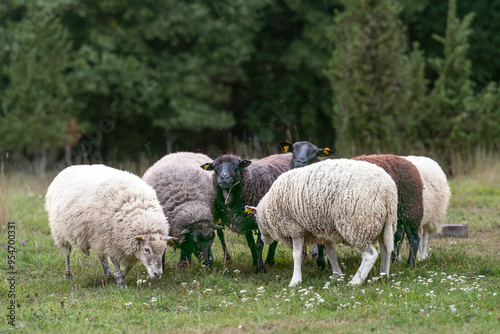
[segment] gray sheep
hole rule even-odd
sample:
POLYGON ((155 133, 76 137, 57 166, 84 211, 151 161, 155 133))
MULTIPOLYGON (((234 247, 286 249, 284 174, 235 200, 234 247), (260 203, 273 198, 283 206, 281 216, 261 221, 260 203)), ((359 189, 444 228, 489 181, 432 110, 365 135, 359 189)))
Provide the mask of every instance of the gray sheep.
POLYGON ((92 250, 99 255, 106 278, 112 277, 107 258, 110 258, 115 268, 114 278, 119 285, 125 286, 125 276, 139 260, 144 264, 150 277, 158 280, 163 272, 161 259, 168 241, 172 239, 168 234, 169 226, 153 189, 138 177, 130 173, 101 165, 82 165, 68 167, 57 175, 48 188, 45 207, 48 213, 51 231, 55 244, 64 251, 66 262, 66 278, 71 280, 70 259, 71 247, 79 247, 86 256, 92 250))
POLYGON ((344 159, 324 161, 301 168, 291 170, 281 175, 274 183, 256 208, 258 225, 265 243, 269 243, 273 240, 280 240, 293 249, 294 271, 289 285, 294 286, 302 282, 301 266, 303 245, 321 242, 325 245, 326 252, 334 274, 341 273, 336 257, 336 243, 344 242, 360 250, 362 254, 362 262, 350 284, 359 285, 365 280, 378 256, 373 244, 377 239, 380 245, 381 257, 381 273, 389 274, 390 258, 393 247, 394 231, 397 224, 397 191, 395 183, 383 169, 371 163, 344 159))
POLYGON ((200 165, 212 159, 203 154, 187 152, 180 152, 166 155, 149 168, 142 178, 155 189, 164 213, 170 223, 170 234, 178 239, 172 243, 174 247, 182 249, 178 266, 191 263, 191 257, 193 253, 207 265, 212 265, 213 257, 211 249, 216 230, 223 228, 213 224, 213 216, 211 211, 214 203, 215 193, 210 177, 212 173, 205 172, 200 169, 200 165))

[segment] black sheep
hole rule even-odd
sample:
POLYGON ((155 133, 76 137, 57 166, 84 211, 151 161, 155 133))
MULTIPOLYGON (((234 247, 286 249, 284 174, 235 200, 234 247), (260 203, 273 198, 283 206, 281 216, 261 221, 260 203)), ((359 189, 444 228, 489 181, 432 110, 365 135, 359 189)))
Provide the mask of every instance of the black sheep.
MULTIPOLYGON (((216 190, 216 196, 214 204, 214 221, 221 220, 221 224, 229 227, 233 231, 239 234, 244 234, 252 254, 253 265, 257 266, 256 273, 265 271, 262 255, 263 243, 254 215, 248 215, 245 211, 245 205, 257 206, 259 202, 269 189, 278 176, 290 169, 292 154, 277 154, 261 159, 243 160, 233 155, 224 155, 216 159, 211 163, 207 163, 201 166, 205 170, 214 170, 213 183, 216 190), (254 229, 258 231, 257 240, 255 241, 253 234, 254 229)), ((273 264, 277 241, 269 246, 266 263, 273 264)), ((225 254, 228 256, 222 230, 218 230, 218 234, 225 254)))

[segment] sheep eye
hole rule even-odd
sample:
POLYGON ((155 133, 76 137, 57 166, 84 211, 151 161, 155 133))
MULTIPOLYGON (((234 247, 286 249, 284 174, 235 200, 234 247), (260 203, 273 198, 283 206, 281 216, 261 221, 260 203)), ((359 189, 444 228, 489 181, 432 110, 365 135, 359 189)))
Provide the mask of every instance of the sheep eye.
POLYGON ((145 248, 144 250, 146 254, 150 254, 151 252, 149 248, 145 248))

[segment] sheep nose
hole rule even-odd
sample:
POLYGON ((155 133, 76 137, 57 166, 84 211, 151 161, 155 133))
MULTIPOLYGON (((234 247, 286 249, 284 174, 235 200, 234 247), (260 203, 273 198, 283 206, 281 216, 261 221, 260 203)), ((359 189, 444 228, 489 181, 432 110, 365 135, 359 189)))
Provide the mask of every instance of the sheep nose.
POLYGON ((153 272, 153 275, 155 279, 159 279, 161 277, 161 273, 155 272, 153 272))
POLYGON ((225 172, 220 175, 221 179, 222 179, 224 180, 229 179, 229 174, 225 172))

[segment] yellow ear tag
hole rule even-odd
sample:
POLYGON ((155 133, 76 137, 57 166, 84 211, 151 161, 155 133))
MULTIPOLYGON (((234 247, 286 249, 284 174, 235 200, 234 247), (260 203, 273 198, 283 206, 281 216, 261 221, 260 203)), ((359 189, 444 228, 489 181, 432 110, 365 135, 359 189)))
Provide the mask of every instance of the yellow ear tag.
POLYGON ((287 145, 283 147, 283 151, 286 152, 288 152, 290 147, 291 146, 287 145))
POLYGON ((208 164, 205 164, 203 168, 205 169, 203 170, 207 170, 208 168, 208 164))
POLYGON ((251 214, 252 210, 250 209, 245 209, 245 213, 247 214, 251 214))
POLYGON ((329 148, 325 148, 323 152, 323 153, 328 155, 330 153, 330 149, 329 148))

